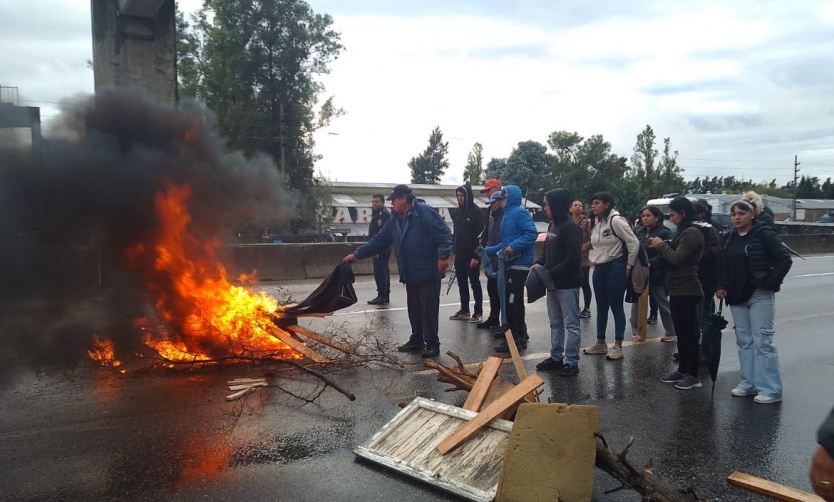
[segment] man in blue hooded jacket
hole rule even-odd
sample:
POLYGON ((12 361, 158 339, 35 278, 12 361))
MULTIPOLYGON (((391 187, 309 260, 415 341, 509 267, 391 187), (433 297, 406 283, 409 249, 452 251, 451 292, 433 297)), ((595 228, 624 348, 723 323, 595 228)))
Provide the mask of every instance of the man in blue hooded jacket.
MULTIPOLYGON (((514 184, 506 186, 507 198, 501 228, 501 243, 484 249, 488 256, 499 256, 504 272, 504 291, 507 323, 512 332, 516 344, 519 349, 526 349, 528 336, 525 319, 524 288, 529 270, 534 261, 534 244, 538 234, 534 223, 528 211, 521 206, 522 193, 520 188, 514 184)), ((508 344, 504 341, 494 348, 498 352, 509 352, 508 344)))
POLYGON ((420 201, 416 201, 411 189, 405 185, 396 185, 387 199, 391 202, 394 213, 388 221, 372 239, 344 258, 343 262, 352 262, 373 256, 393 246, 398 265, 400 280, 406 287, 408 314, 412 332, 408 342, 398 347, 400 352, 422 352, 422 358, 438 357, 440 343, 438 335, 441 276, 446 270, 452 249, 451 233, 447 225, 435 210, 420 201))

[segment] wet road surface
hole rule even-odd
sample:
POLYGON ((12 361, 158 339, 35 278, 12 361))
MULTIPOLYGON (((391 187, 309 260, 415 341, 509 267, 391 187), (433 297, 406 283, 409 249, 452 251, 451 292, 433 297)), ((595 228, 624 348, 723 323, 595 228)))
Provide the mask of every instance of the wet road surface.
MULTIPOLYGON (((91 366, 62 370, 21 373, 0 385, 0 500, 335 500, 455 500, 451 496, 354 457, 351 449, 363 443, 399 410, 397 403, 421 396, 460 406, 466 398, 463 392, 450 393, 422 368, 419 355, 405 355, 406 370, 374 369, 341 372, 333 377, 358 396, 354 403, 329 388, 314 404, 304 404, 275 389, 261 389, 240 402, 225 402, 227 379, 263 375, 263 367, 247 366, 219 369, 131 372, 123 375, 91 366)), ((723 355, 714 397, 710 395, 709 376, 701 375, 705 388, 683 392, 657 380, 673 368, 674 344, 660 343, 661 325, 650 326, 648 344, 626 344, 624 361, 607 361, 599 356, 582 356, 579 376, 571 379, 539 372, 546 382, 543 397, 552 401, 600 406, 600 430, 617 451, 634 435, 635 442, 628 456, 637 467, 652 457, 656 472, 679 485, 694 486, 702 496, 715 500, 769 500, 725 483, 726 476, 737 470, 808 491, 807 470, 817 427, 834 403, 834 344, 831 339, 834 256, 817 256, 797 261, 777 298, 776 335, 785 390, 783 404, 763 405, 729 395, 740 377, 732 327, 724 331, 723 355)), ((359 277, 356 288, 361 302, 329 318, 301 321, 319 331, 336 328, 350 334, 373 323, 380 336, 403 342, 409 334, 403 287, 394 285, 390 309, 371 308, 363 303, 375 295, 372 277, 359 277)), ((447 320, 458 308, 456 286, 447 297, 444 283, 441 301, 441 350, 453 350, 467 363, 476 363, 493 354, 493 337, 469 323, 447 320)), ((531 343, 523 354, 528 372, 548 354, 549 338, 545 303, 540 301, 526 306, 531 343)), ((594 500, 627 501, 640 500, 636 492, 603 493, 619 485, 603 471, 596 470, 594 500)), ((270 381, 294 392, 311 392, 316 383, 288 372, 270 381)), ((297 281, 281 284, 298 300, 314 289, 320 281, 297 281)), ((593 320, 583 320, 583 347, 594 342, 593 320)), ((504 364, 501 375, 514 380, 512 365, 504 364)), ((265 283, 258 288, 272 293, 278 285, 265 283)), ((449 365, 453 361, 444 354, 439 360, 449 365)), ((609 338, 613 339, 613 320, 609 321, 609 338)))

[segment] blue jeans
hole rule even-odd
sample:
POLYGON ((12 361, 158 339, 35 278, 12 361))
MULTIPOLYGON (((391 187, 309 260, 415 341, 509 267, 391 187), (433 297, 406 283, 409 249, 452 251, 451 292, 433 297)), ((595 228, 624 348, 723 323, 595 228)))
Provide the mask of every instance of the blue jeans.
POLYGON ((623 340, 626 322, 623 303, 626 289, 626 260, 624 256, 605 263, 595 265, 593 275, 593 285, 597 308, 597 339, 602 341, 606 340, 606 335, 609 307, 613 314, 615 323, 615 340, 623 340))
POLYGON ((572 366, 577 366, 579 359, 579 351, 581 343, 581 331, 579 317, 579 288, 573 289, 564 289, 547 292, 547 305, 551 336, 551 358, 556 361, 561 361, 572 366), (565 328, 568 332, 567 343, 565 343, 565 328))
POLYGON ((773 323, 775 311, 775 295, 773 291, 756 290, 749 300, 739 305, 731 306, 738 348, 742 379, 738 386, 744 390, 755 390, 764 396, 782 397, 782 384, 779 367, 778 353, 773 343, 774 330, 773 323))

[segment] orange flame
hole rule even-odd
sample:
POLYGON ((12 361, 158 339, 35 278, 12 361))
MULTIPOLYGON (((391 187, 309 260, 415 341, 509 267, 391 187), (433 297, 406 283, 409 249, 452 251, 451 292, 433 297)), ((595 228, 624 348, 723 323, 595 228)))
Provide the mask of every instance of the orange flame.
MULTIPOLYGON (((221 243, 216 239, 202 243, 188 229, 191 218, 186 205, 192 193, 189 185, 168 187, 157 194, 154 201, 157 214, 160 220, 160 230, 153 243, 137 242, 126 248, 125 258, 129 267, 142 273, 147 289, 151 293, 157 312, 173 329, 165 333, 146 329, 147 319, 137 319, 137 325, 146 332, 144 343, 167 360, 199 362, 226 356, 242 355, 256 357, 271 355, 300 358, 290 347, 268 333, 276 328, 271 319, 283 311, 275 298, 262 292, 257 294, 229 283, 224 266, 216 259, 215 252, 221 243)), ((99 343, 96 356, 90 353, 91 358, 96 359, 104 345, 99 343)), ((257 282, 252 275, 241 278, 247 282, 257 282)))

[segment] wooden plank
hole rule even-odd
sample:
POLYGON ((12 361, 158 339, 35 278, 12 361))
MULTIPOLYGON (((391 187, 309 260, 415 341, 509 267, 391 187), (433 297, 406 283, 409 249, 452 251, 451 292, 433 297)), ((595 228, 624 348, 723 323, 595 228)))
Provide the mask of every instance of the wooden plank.
POLYGON ((443 456, 477 433, 480 429, 499 416, 529 393, 545 383, 538 375, 531 375, 514 388, 477 415, 477 416, 455 431, 438 444, 437 449, 443 456))
POLYGON ((266 387, 268 384, 265 382, 257 382, 253 383, 248 383, 233 385, 229 385, 228 387, 230 391, 236 391, 254 387, 266 387))
POLYGON ((239 385, 247 383, 255 383, 264 382, 267 380, 264 378, 242 378, 238 379, 234 379, 227 382, 227 385, 239 385))
MULTIPOLYGON (((514 337, 511 330, 507 329, 505 332, 505 336, 510 352, 513 364, 519 377, 519 381, 523 381, 528 376, 522 360, 515 343, 514 337)), ((532 392, 525 401, 532 402, 539 402, 538 396, 537 392, 532 392)))
POLYGON ((322 363, 330 362, 331 360, 319 354, 302 343, 296 340, 288 333, 277 328, 267 328, 271 334, 292 348, 315 362, 322 363))
POLYGON ((789 502, 825 502, 822 498, 816 495, 789 487, 767 480, 740 472, 734 471, 727 479, 729 483, 737 486, 781 500, 789 502))
POLYGON ((240 398, 249 393, 254 391, 258 387, 249 387, 238 391, 226 396, 226 401, 232 401, 240 398))
POLYGON ((329 346, 347 354, 354 354, 356 351, 345 345, 335 341, 330 338, 298 325, 290 325, 286 327, 295 333, 329 346))
POLYGON ((637 312, 637 336, 639 337, 639 341, 646 341, 647 333, 647 321, 649 301, 648 300, 650 286, 647 286, 646 288, 639 298, 637 312))
POLYGON ((484 365, 473 386, 466 401, 463 406, 464 409, 477 412, 480 408, 486 396, 490 386, 495 378, 503 362, 503 358, 493 357, 489 357, 484 365))

